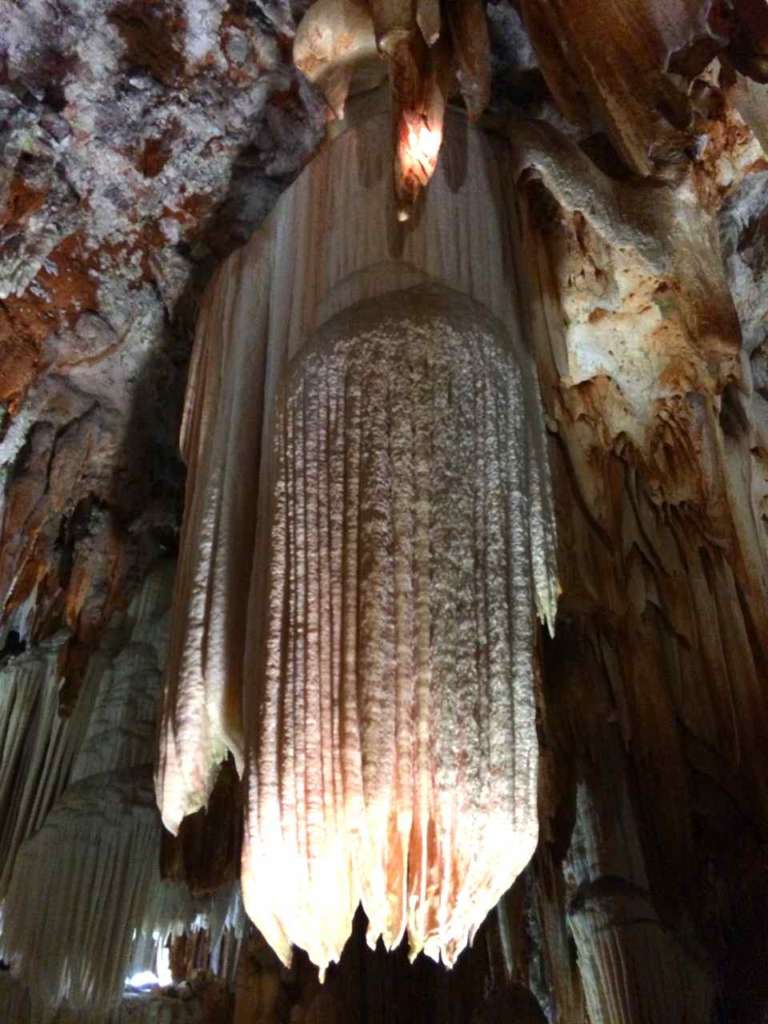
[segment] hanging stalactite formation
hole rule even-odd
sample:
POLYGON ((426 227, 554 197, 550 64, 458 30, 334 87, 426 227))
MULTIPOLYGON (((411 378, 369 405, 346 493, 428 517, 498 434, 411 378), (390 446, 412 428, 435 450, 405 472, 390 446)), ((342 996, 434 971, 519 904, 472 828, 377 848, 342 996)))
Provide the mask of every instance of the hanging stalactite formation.
POLYGON ((386 110, 336 140, 286 195, 264 234, 222 271, 206 303, 188 393, 185 435, 190 484, 158 783, 160 806, 170 829, 205 802, 226 749, 245 767, 248 801, 243 873, 245 908, 284 960, 295 942, 322 968, 340 956, 360 900, 370 920, 369 940, 396 946, 407 929, 414 955, 422 949, 450 965, 532 854, 536 841, 536 740, 534 702, 534 614, 553 622, 556 597, 553 523, 540 410, 512 299, 497 274, 511 241, 494 207, 487 144, 472 135, 469 180, 457 192, 440 176, 424 208, 420 231, 398 232, 386 174, 386 110), (454 216, 476 235, 478 258, 489 270, 442 261, 447 254, 424 244, 435 230, 454 230, 454 216), (299 216, 334 174, 346 175, 349 190, 327 195, 329 232, 319 238, 299 216), (360 217, 372 219, 368 250, 358 248, 360 217), (373 174, 361 180, 354 153, 364 151, 373 174), (301 264, 320 244, 324 254, 305 276, 301 264), (284 320, 266 298, 270 292, 289 314, 284 320), (282 268, 296 279, 291 293, 282 268))
POLYGON ((0 900, 6 893, 19 846, 41 826, 48 812, 67 784, 78 747, 81 742, 93 701, 93 677, 85 688, 74 714, 68 720, 58 717, 59 685, 58 657, 65 638, 60 635, 31 652, 9 657, 0 671, 0 713, 3 722, 0 748, 0 900))
POLYGON ((442 142, 445 105, 450 96, 460 92, 470 118, 477 119, 490 99, 490 49, 487 22, 482 0, 457 0, 442 6, 439 0, 396 0, 388 2, 345 0, 318 0, 310 9, 297 30, 293 57, 298 68, 321 88, 334 114, 342 118, 348 93, 375 82, 377 57, 385 61, 391 89, 394 130, 394 183, 400 219, 407 219, 419 194, 434 174, 442 142))
POLYGON ((160 834, 151 791, 151 760, 159 682, 157 647, 164 647, 164 618, 170 593, 167 567, 149 578, 134 602, 127 626, 116 626, 110 641, 132 639, 113 660, 102 650, 92 662, 85 693, 92 700, 72 765, 61 765, 60 786, 69 783, 35 832, 23 843, 9 866, 10 879, 3 906, 2 955, 29 987, 34 1013, 52 1016, 60 1005, 97 1018, 118 1001, 131 963, 131 948, 142 924, 149 891, 159 882, 158 866, 160 834))
POLYGON ((193 899, 187 887, 160 879, 161 828, 152 790, 152 765, 160 676, 158 661, 164 656, 171 585, 169 566, 163 563, 145 582, 123 621, 114 623, 92 660, 75 714, 69 721, 51 722, 50 707, 57 699, 55 648, 48 657, 20 655, 4 669, 8 684, 2 692, 13 706, 3 750, 8 754, 8 772, 3 773, 6 804, 18 824, 4 836, 5 863, 0 920, 0 956, 11 966, 15 987, 8 989, 6 1006, 28 1004, 31 1017, 21 1016, 13 1024, 59 1019, 57 1012, 97 1024, 117 1012, 127 977, 157 967, 158 953, 170 937, 207 930, 213 955, 219 957, 225 930, 239 941, 244 932, 239 886, 223 889, 205 899, 193 899), (29 786, 34 781, 39 799, 30 805, 29 786), (20 766, 25 770, 13 777, 11 770, 20 766))
POLYGON ((286 962, 295 941, 322 967, 339 958, 360 901, 369 920, 369 942, 396 948, 407 929, 412 957, 421 951, 450 965, 533 853, 537 838, 533 606, 553 624, 552 521, 547 519, 547 466, 538 466, 526 419, 523 380, 502 328, 447 290, 416 288, 357 306, 329 321, 296 359, 278 398, 273 453, 269 579, 254 581, 251 608, 267 621, 245 655, 255 699, 243 894, 256 925, 286 962))
POLYGON ((768 1016, 768 528, 768 6, 764 0, 322 0, 292 6, 283 0, 70 0, 55 4, 0 0, 0 1020, 6 1024, 584 1024, 764 1024, 768 1016), (174 448, 186 379, 181 443, 187 482, 174 448))

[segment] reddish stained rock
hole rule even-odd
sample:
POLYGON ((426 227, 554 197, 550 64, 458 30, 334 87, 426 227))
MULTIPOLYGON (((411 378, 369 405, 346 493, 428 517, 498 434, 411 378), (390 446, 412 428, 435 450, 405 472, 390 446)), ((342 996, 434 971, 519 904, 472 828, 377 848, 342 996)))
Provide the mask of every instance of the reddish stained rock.
POLYGON ((184 28, 185 20, 175 3, 167 4, 137 0, 129 0, 114 9, 109 17, 120 33, 125 45, 124 62, 129 66, 145 69, 159 81, 168 86, 175 85, 184 71, 184 54, 178 37, 184 28))
POLYGON ((177 128, 171 127, 168 131, 160 135, 152 136, 145 140, 137 160, 137 167, 146 178, 154 178, 162 171, 172 154, 172 143, 178 132, 177 128))
POLYGON ((21 296, 12 296, 0 302, 0 401, 7 403, 12 413, 16 410, 39 370, 41 348, 46 338, 64 324, 72 326, 82 311, 97 309, 97 278, 94 272, 95 262, 93 255, 85 252, 82 235, 77 233, 67 237, 51 253, 36 279, 35 285, 27 288, 21 296))
POLYGON ((20 327, 17 316, 24 308, 14 310, 13 303, 0 302, 0 372, 0 401, 8 404, 12 412, 17 408, 20 397, 34 378, 36 372, 40 341, 47 335, 48 331, 36 332, 28 332, 24 323, 20 327))
POLYGON ((47 193, 43 190, 34 188, 27 183, 22 176, 16 175, 9 185, 4 208, 0 208, 0 229, 3 229, 3 235, 7 235, 12 229, 20 227, 30 215, 43 206, 47 193))
POLYGON ((564 114, 578 123, 600 125, 608 134, 630 168, 642 175, 665 172, 667 165, 686 164, 695 138, 692 109, 686 86, 728 42, 710 22, 710 12, 697 0, 576 0, 521 0, 521 11, 550 90, 564 114))

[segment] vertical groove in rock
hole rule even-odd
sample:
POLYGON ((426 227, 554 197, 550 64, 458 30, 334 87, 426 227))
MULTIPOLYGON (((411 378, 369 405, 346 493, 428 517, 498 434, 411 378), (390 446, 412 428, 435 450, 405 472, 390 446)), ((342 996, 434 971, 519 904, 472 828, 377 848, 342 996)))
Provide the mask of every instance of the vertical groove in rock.
POLYGON ((569 924, 577 946, 590 1021, 633 1024, 637 1021, 689 1020, 692 1024, 707 1024, 712 1019, 713 985, 706 963, 699 963, 661 923, 648 894, 621 879, 605 877, 576 893, 569 914, 569 924))
POLYGON ((68 783, 74 759, 83 737, 94 698, 94 678, 90 679, 73 714, 67 719, 60 718, 58 712, 60 675, 58 669, 58 658, 66 637, 62 634, 31 652, 10 658, 0 671, 0 720, 3 724, 0 742, 0 899, 7 890, 16 855, 21 844, 40 827, 51 807, 68 783))

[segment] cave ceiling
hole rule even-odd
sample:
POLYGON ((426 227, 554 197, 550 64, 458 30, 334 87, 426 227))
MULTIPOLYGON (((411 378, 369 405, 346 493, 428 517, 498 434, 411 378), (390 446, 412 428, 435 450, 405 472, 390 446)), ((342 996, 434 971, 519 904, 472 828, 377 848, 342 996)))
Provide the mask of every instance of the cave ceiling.
MULTIPOLYGON (((6 480, 6 510, 0 559, 0 597, 7 626, 34 639, 65 624, 72 633, 65 674, 74 694, 94 640, 115 603, 159 550, 174 545, 180 517, 183 472, 176 454, 176 435, 196 304, 213 267, 231 250, 245 241, 316 148, 332 113, 292 64, 292 42, 303 5, 181 0, 175 3, 47 2, 6 3, 0 37, 2 176, 0 180, 0 399, 4 409, 0 455, 6 480)), ((486 118, 497 123, 535 117, 553 126, 583 161, 608 174, 612 188, 629 179, 628 202, 661 182, 680 182, 676 195, 687 190, 691 217, 719 218, 731 291, 758 387, 766 379, 765 332, 765 161, 759 142, 765 105, 765 14, 759 4, 611 4, 552 4, 528 0, 487 5, 492 85, 486 118)), ((646 419, 660 378, 683 347, 673 328, 661 346, 646 322, 607 366, 595 354, 584 296, 570 296, 569 378, 574 384, 593 378, 595 369, 622 385, 632 421, 646 419)), ((720 290, 708 313, 727 320, 733 360, 717 370, 719 391, 736 372, 739 327, 719 267, 691 290, 720 290)), ((602 329, 607 334, 617 316, 629 322, 645 300, 629 285, 602 329)), ((665 272, 658 267, 637 284, 647 299, 665 272)))

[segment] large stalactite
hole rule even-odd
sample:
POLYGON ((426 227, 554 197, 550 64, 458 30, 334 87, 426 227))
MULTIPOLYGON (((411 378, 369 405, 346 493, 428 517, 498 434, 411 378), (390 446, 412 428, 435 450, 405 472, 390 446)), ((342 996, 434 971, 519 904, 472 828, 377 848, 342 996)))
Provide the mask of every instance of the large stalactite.
POLYGON ((385 173, 388 148, 387 113, 374 113, 333 142, 290 189, 251 248, 223 268, 207 298, 185 412, 190 481, 158 786, 164 820, 172 828, 206 801, 225 750, 247 765, 248 818, 242 870, 246 908, 279 955, 287 961, 294 941, 322 968, 340 956, 360 900, 370 920, 369 941, 396 947, 407 928, 413 955, 423 950, 450 965, 534 851, 537 833, 533 615, 554 621, 556 585, 549 477, 531 360, 502 267, 513 265, 504 201, 491 161, 494 150, 478 133, 469 134, 467 168, 453 182, 449 161, 463 159, 462 121, 454 115, 445 144, 447 170, 432 184, 417 229, 399 229, 385 173), (475 236, 477 264, 451 264, 430 242, 434 231, 455 238, 457 217, 475 236), (347 190, 328 194, 325 183, 343 172, 347 190), (358 247, 363 218, 371 223, 365 248, 358 247), (294 289, 286 293, 285 272, 294 260, 294 289), (315 220, 298 219, 309 201, 315 220))
POLYGON ((255 727, 244 857, 244 897, 257 927, 286 960, 293 941, 322 966, 341 955, 359 901, 369 919, 369 942, 396 948, 407 928, 411 956, 424 952, 450 966, 531 856, 537 841, 537 747, 535 721, 533 605, 553 624, 555 603, 548 467, 538 465, 523 380, 501 326, 448 290, 419 287, 357 305, 329 320, 296 358, 277 402, 268 551, 256 551, 251 606, 253 641, 247 649, 246 713, 255 727))

